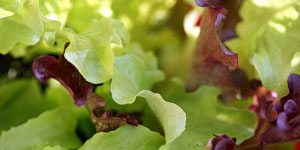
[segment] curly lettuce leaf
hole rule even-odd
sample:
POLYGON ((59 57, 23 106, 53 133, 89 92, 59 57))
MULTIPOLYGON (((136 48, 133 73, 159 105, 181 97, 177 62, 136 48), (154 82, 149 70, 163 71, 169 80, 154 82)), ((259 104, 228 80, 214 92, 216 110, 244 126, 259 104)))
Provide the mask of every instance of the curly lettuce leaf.
MULTIPOLYGON (((93 87, 90 83, 86 82, 75 67, 67 61, 66 60, 62 54, 57 61, 56 57, 45 55, 45 56, 41 56, 36 58, 34 61, 32 66, 35 77, 41 82, 45 82, 51 78, 53 78, 59 81, 69 92, 72 97, 73 97, 75 105, 79 107, 85 105, 87 100, 88 94, 91 90, 93 87)), ((68 45, 67 43, 66 46, 68 45)))
POLYGON ((224 22, 226 19, 227 10, 224 8, 219 8, 207 7, 203 13, 202 22, 200 27, 201 29, 195 49, 191 65, 191 70, 186 82, 186 87, 188 91, 195 91, 199 87, 203 85, 212 85, 221 88, 223 91, 223 97, 226 99, 231 99, 235 96, 238 91, 237 87, 233 85, 231 79, 231 75, 229 67, 233 67, 233 69, 236 69, 238 64, 238 55, 232 52, 226 48, 221 40, 222 29, 224 22))
POLYGON ((152 87, 154 83, 161 81, 164 77, 162 72, 157 69, 156 64, 156 60, 152 53, 148 53, 142 58, 137 56, 133 54, 127 54, 123 56, 116 56, 115 67, 115 72, 113 76, 111 86, 112 96, 115 101, 119 104, 126 104, 133 103, 136 97, 141 90, 148 90, 152 87), (155 64, 149 64, 153 62, 155 64))
MULTIPOLYGON (((279 103, 277 103, 273 108, 272 101, 269 101, 265 102, 266 107, 268 107, 272 110, 273 109, 276 113, 277 115, 272 117, 271 119, 264 117, 265 121, 267 121, 269 126, 263 130, 262 129, 263 133, 260 136, 260 146, 262 150, 266 150, 266 146, 272 144, 281 143, 285 143, 290 142, 296 140, 300 138, 299 132, 300 122, 299 124, 300 119, 299 112, 299 102, 300 100, 298 94, 299 96, 300 89, 299 85, 300 79, 300 75, 294 74, 290 74, 287 81, 289 92, 289 94, 281 98, 279 103), (272 123, 272 122, 276 122, 277 123, 272 123)), ((272 112, 273 111, 265 111, 264 115, 267 116, 271 116, 272 112)))
POLYGON ((12 1, 8 0, 4 0, 0 2, 4 5, 0 5, 2 12, 5 11, 7 12, 4 14, 6 17, 1 16, 0 23, 0 52, 2 54, 6 54, 18 43, 29 45, 33 45, 39 42, 40 38, 44 31, 44 26, 40 14, 39 5, 39 1, 37 0, 12 1), (11 12, 9 16, 7 11, 11 12))
POLYGON ((101 150, 115 149, 130 150, 157 150, 164 142, 164 140, 162 136, 155 132, 151 131, 145 127, 144 127, 140 125, 138 127, 124 126, 121 127, 114 131, 108 132, 110 133, 105 133, 101 132, 96 134, 83 145, 79 150, 90 150, 94 149, 101 150))
POLYGON ((175 139, 185 130, 186 118, 185 112, 179 107, 175 104, 174 103, 166 102, 158 93, 154 93, 148 90, 143 90, 137 95, 141 97, 142 97, 147 101, 149 106, 156 116, 161 123, 164 130, 166 141, 167 144, 171 142, 175 139))
POLYGON ((108 18, 103 18, 96 23, 95 23, 89 28, 80 34, 75 33, 70 30, 61 31, 60 36, 67 38, 70 43, 69 47, 66 50, 64 55, 67 60, 75 66, 85 79, 89 82, 96 84, 102 83, 107 81, 111 79, 113 72, 114 54, 111 48, 112 43, 125 46, 124 45, 129 41, 129 37, 122 23, 116 20, 108 18))
POLYGON ((193 149, 197 150, 200 149, 204 149, 208 142, 213 136, 213 134, 220 135, 225 134, 231 137, 235 137, 237 140, 237 144, 238 144, 254 135, 257 123, 257 119, 255 114, 247 110, 235 109, 237 108, 223 106, 218 100, 217 98, 221 91, 213 87, 203 86, 193 93, 186 93, 182 81, 176 79, 177 85, 172 86, 173 88, 163 95, 168 99, 172 100, 182 108, 186 112, 187 116, 187 121, 186 130, 177 138, 171 143, 164 148, 167 149, 174 150, 189 149, 193 149))
MULTIPOLYGON (((133 54, 128 54, 116 57, 115 68, 115 72, 112 79, 111 88, 112 96, 115 102, 122 105, 127 104, 133 103, 136 99, 136 97, 141 97, 145 99, 150 107, 161 123, 163 127, 166 137, 166 142, 168 143, 172 141, 177 137, 184 131, 185 127, 185 120, 186 116, 182 109, 176 105, 172 103, 166 102, 159 94, 146 90, 151 88, 154 83, 163 79, 163 74, 159 71, 152 65, 146 65, 147 58, 142 59, 137 56, 133 54)), ((151 62, 151 57, 148 57, 148 63, 151 62)), ((155 57, 153 57, 152 61, 153 63, 155 57)))
POLYGON ((61 107, 50 111, 45 112, 38 117, 30 120, 24 124, 17 127, 12 128, 6 132, 2 132, 0 139, 0 146, 1 144, 0 150, 12 149, 17 150, 40 149, 44 148, 46 146, 52 146, 59 145, 65 148, 74 148, 79 147, 81 143, 79 139, 75 133, 76 121, 71 110, 65 107, 61 107))
POLYGON ((295 0, 282 1, 278 0, 268 1, 267 0, 259 1, 249 0, 244 3, 240 12, 243 21, 238 25, 237 30, 239 38, 228 42, 227 45, 236 52, 240 53, 239 65, 243 68, 248 68, 247 72, 251 77, 255 76, 255 72, 251 64, 253 64, 265 88, 276 91, 279 96, 282 96, 287 93, 286 82, 285 82, 293 67, 291 62, 296 52, 300 50, 299 38, 298 38, 300 26, 300 17, 299 19, 300 6, 299 1, 295 0), (250 62, 248 59, 252 58, 250 62))

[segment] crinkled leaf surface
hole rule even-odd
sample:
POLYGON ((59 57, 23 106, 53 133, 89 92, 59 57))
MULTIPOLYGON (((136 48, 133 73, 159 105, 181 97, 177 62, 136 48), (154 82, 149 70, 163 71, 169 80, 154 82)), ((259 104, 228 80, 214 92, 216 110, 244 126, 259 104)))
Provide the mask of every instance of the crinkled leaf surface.
POLYGON ((186 130, 178 138, 174 140, 171 144, 167 145, 168 149, 172 150, 193 149, 197 150, 200 149, 206 149, 205 146, 208 142, 208 140, 212 138, 213 134, 220 135, 226 134, 231 137, 237 137, 237 144, 239 144, 243 141, 253 136, 254 132, 256 128, 257 120, 255 114, 247 110, 243 110, 230 107, 226 107, 221 104, 217 101, 217 97, 221 91, 213 87, 205 86, 200 87, 196 92, 187 94, 184 89, 182 81, 177 80, 177 85, 174 85, 172 89, 167 93, 164 96, 179 105, 186 112, 187 116, 187 121, 186 130))
MULTIPOLYGON (((51 78, 54 78, 60 82, 69 92, 72 97, 73 97, 75 105, 79 106, 83 106, 86 103, 89 91, 93 88, 93 85, 87 82, 84 79, 75 67, 66 60, 62 54, 57 61, 55 57, 47 55, 46 56, 42 56, 38 57, 34 60, 32 68, 35 76, 40 82, 44 82, 51 78)), ((66 46, 69 44, 68 42, 66 46)))
POLYGON ((242 23, 239 24, 237 30, 239 38, 229 42, 228 46, 232 49, 240 54, 241 58, 239 63, 241 67, 250 69, 246 72, 251 76, 255 73, 251 67, 252 62, 265 88, 276 91, 280 97, 287 93, 286 82, 285 82, 292 69, 291 62, 296 52, 298 52, 300 47, 298 35, 300 27, 300 20, 299 16, 300 8, 299 0, 289 0, 285 1, 277 0, 267 1, 265 0, 261 1, 249 0, 244 3, 241 10, 242 23), (248 60, 252 57, 252 61, 248 60))
POLYGON ((166 142, 169 143, 182 133, 185 128, 185 121, 186 117, 185 114, 181 108, 174 104, 166 101, 158 94, 145 89, 151 88, 152 84, 163 79, 162 73, 152 67, 152 69, 144 63, 145 59, 141 59, 133 54, 127 54, 123 56, 117 56, 115 64, 115 72, 112 79, 111 88, 112 93, 114 101, 120 104, 130 104, 134 102, 137 96, 143 97, 147 102, 154 113, 158 118, 162 125, 166 136, 166 142))
POLYGON ((226 18, 227 10, 224 8, 218 8, 207 7, 203 13, 202 22, 200 27, 201 31, 198 38, 194 52, 190 73, 187 79, 186 87, 188 91, 195 91, 199 86, 204 85, 211 85, 219 87, 223 90, 223 96, 227 99, 232 99, 238 90, 231 82, 231 75, 228 67, 232 67, 236 70, 238 63, 238 55, 232 52, 224 46, 221 40, 222 29, 224 21, 226 18))
POLYGON ((40 90, 36 81, 32 80, 17 80, 0 86, 0 119, 1 117, 0 126, 0 133, 4 130, 8 130, 10 127, 19 125, 23 123, 29 119, 37 116, 44 111, 48 109, 52 108, 49 102, 44 100, 40 90))
POLYGON ((39 0, 28 0, 20 1, 2 0, 0 3, 0 7, 2 11, 9 11, 15 14, 11 15, 5 15, 8 17, 1 17, 0 20, 0 53, 5 54, 9 52, 15 45, 17 43, 22 43, 28 45, 33 45, 37 43, 40 39, 41 35, 43 34, 44 28, 41 18, 39 8, 39 0))
POLYGON ((69 30, 65 30, 60 33, 61 36, 66 37, 70 41, 70 45, 66 50, 64 55, 66 59, 76 67, 85 79, 89 82, 96 84, 102 83, 111 79, 113 72, 114 54, 111 48, 111 42, 120 45, 125 44, 129 39, 124 27, 121 23, 116 20, 111 19, 107 18, 103 18, 82 33, 78 34, 69 30))
POLYGON ((197 4, 201 7, 223 7, 227 9, 228 10, 228 14, 226 15, 226 19, 224 22, 223 31, 221 36, 222 41, 225 41, 231 38, 236 37, 235 28, 237 23, 241 20, 239 16, 239 9, 243 1, 244 0, 196 0, 196 4, 197 4))
POLYGON ((162 136, 155 132, 151 131, 145 127, 140 125, 137 127, 127 126, 123 126, 114 131, 113 131, 106 133, 101 132, 96 134, 83 145, 79 150, 91 150, 95 149, 100 150, 114 150, 118 149, 127 150, 157 150, 164 142, 164 140, 162 136))
POLYGON ((2 132, 0 139, 1 150, 13 149, 14 150, 42 149, 46 146, 51 146, 60 145, 65 148, 76 148, 81 144, 79 138, 75 135, 76 120, 73 115, 72 110, 67 108, 62 107, 49 111, 45 112, 38 117, 30 120, 24 124, 20 126, 12 128, 6 132, 2 132))

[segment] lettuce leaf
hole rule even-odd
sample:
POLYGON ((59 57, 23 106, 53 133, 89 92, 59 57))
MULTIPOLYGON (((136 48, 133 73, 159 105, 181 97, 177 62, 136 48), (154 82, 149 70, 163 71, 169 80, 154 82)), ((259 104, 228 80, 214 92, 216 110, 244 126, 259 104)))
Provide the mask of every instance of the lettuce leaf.
MULTIPOLYGON (((185 120, 186 116, 182 109, 173 103, 167 102, 158 94, 147 90, 151 88, 154 83, 163 79, 162 73, 156 69, 151 65, 146 65, 147 58, 142 59, 137 56, 133 54, 128 54, 116 57, 115 68, 115 72, 112 79, 111 88, 112 96, 115 102, 122 105, 126 104, 130 104, 134 102, 138 96, 144 98, 162 125, 165 133, 167 143, 171 142, 183 132, 185 128, 185 120)), ((148 63, 154 60, 148 58, 148 63)))
POLYGON ((89 82, 96 84, 102 83, 107 81, 111 79, 113 72, 114 54, 111 48, 111 43, 125 46, 129 39, 129 37, 122 23, 116 20, 108 18, 103 18, 80 34, 75 33, 70 30, 61 31, 60 36, 67 38, 70 43, 69 47, 66 50, 64 55, 67 60, 75 66, 85 79, 89 82))
POLYGON ((62 0, 58 1, 54 0, 39 0, 39 4, 40 10, 43 16, 44 17, 48 20, 53 20, 57 21, 61 23, 62 27, 65 25, 70 11, 72 7, 72 5, 71 0, 62 0))
POLYGON ((44 31, 44 26, 40 15, 39 4, 39 0, 32 0, 16 1, 4 0, 0 6, 0 9, 7 12, 1 17, 0 22, 0 51, 1 54, 6 54, 16 45, 14 44, 20 43, 28 45, 33 45, 39 42, 40 38, 44 31), (8 11, 10 11, 8 16, 8 11))
POLYGON ((46 147, 42 150, 67 150, 58 145, 57 145, 53 147, 49 146, 46 147))
POLYGON ((17 126, 25 122, 29 119, 37 116, 44 111, 49 109, 53 107, 49 101, 44 99, 37 82, 33 80, 24 79, 22 80, 18 80, 11 82, 5 84, 0 86, 0 119, 1 117, 0 126, 0 131, 7 130, 13 126, 17 126))
POLYGON ((75 134, 76 120, 73 115, 72 110, 65 107, 61 107, 50 111, 45 112, 38 117, 30 120, 24 124, 17 127, 12 128, 6 132, 2 132, 0 139, 1 150, 12 149, 17 150, 40 149, 44 148, 46 146, 52 146, 59 145, 65 148, 74 148, 79 147, 81 143, 79 139, 75 134))
POLYGON ((126 104, 133 103, 136 97, 141 90, 150 90, 154 83, 161 81, 164 77, 162 72, 157 69, 155 56, 153 56, 150 52, 143 57, 139 57, 133 54, 127 54, 123 56, 116 56, 115 66, 114 68, 115 72, 113 76, 111 86, 112 96, 115 101, 119 104, 126 104))
POLYGON ((164 142, 163 137, 157 133, 152 131, 140 125, 137 127, 127 126, 123 126, 114 131, 108 132, 110 133, 105 133, 101 132, 96 134, 83 145, 79 150, 90 150, 94 149, 101 150, 106 150, 110 149, 112 150, 116 149, 129 150, 157 150, 164 142))
POLYGON ((229 67, 233 67, 233 69, 236 69, 238 64, 238 55, 232 52, 224 46, 223 42, 221 41, 221 37, 223 24, 226 19, 227 10, 224 8, 219 8, 207 7, 203 13, 202 22, 200 27, 201 31, 198 37, 198 40, 195 48, 190 73, 186 85, 188 91, 195 91, 199 86, 204 85, 212 85, 221 88, 223 91, 223 97, 226 99, 231 99, 235 96, 238 91, 237 87, 234 86, 231 81, 231 75, 229 67))
POLYGON ((282 96, 286 94, 288 90, 285 82, 293 67, 291 63, 295 53, 299 51, 299 38, 297 37, 299 32, 300 22, 299 14, 300 10, 299 1, 295 0, 282 1, 278 0, 268 1, 261 1, 249 0, 244 3, 240 12, 243 21, 238 25, 237 30, 239 38, 233 40, 228 42, 227 45, 234 51, 239 53, 241 57, 239 63, 242 68, 248 68, 245 69, 250 76, 254 77, 255 75, 252 65, 253 64, 265 88, 276 91, 279 96, 282 96), (248 60, 252 57, 251 61, 248 60))
POLYGON ((187 116, 187 121, 186 130, 176 139, 171 143, 164 148, 167 149, 173 150, 190 149, 204 149, 208 142, 213 136, 213 134, 217 135, 221 135, 225 134, 231 137, 235 137, 237 140, 237 144, 239 144, 245 140, 253 136, 257 125, 257 120, 256 115, 248 110, 244 110, 238 109, 231 107, 226 107, 221 104, 217 99, 218 95, 220 94, 220 90, 213 87, 203 86, 193 93, 186 93, 183 84, 181 80, 175 80, 176 84, 172 86, 170 90, 163 95, 168 99, 177 104, 186 112, 187 116))

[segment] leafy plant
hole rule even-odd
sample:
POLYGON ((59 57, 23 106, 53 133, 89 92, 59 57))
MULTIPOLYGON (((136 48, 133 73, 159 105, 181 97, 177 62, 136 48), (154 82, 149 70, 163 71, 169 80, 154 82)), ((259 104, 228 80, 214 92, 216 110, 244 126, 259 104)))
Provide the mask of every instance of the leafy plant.
POLYGON ((179 0, 64 0, 0 0, 0 150, 68 150, 72 149, 87 150, 115 150, 119 149, 130 150, 237 150, 296 149, 300 138, 299 110, 300 104, 299 91, 300 79, 299 70, 300 0, 294 0, 179 0))

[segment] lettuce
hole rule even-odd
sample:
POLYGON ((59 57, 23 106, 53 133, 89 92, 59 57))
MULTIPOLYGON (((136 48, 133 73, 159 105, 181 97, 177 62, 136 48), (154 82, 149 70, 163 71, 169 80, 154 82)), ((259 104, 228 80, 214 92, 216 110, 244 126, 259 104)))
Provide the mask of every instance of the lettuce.
POLYGON ((299 18, 300 6, 299 0, 180 0, 156 0, 152 1, 134 0, 20 0, 0 0, 0 149, 21 149, 68 150, 110 149, 175 150, 198 150, 269 149, 291 149, 300 138, 299 131, 299 82, 299 36, 300 22, 299 18), (200 31, 198 38, 190 31, 200 31))
POLYGON ((248 72, 249 76, 256 76, 252 66, 253 64, 258 75, 265 87, 270 90, 276 91, 279 96, 284 96, 287 92, 286 83, 285 81, 290 73, 292 73, 292 67, 291 63, 293 58, 298 51, 299 43, 297 36, 299 25, 299 4, 297 0, 283 1, 271 1, 267 3, 248 0, 244 3, 241 9, 241 16, 243 20, 237 27, 238 38, 228 42, 227 45, 234 51, 241 53, 240 66, 245 68, 249 68, 248 72), (252 61, 248 61, 250 57, 252 61))
POLYGON ((76 121, 71 110, 67 108, 59 108, 45 112, 38 117, 30 120, 25 123, 25 124, 12 128, 8 131, 2 133, 0 137, 0 145, 1 145, 0 149, 13 149, 17 150, 34 149, 41 149, 47 146, 51 146, 60 145, 66 148, 75 148, 80 145, 80 141, 75 133, 76 121))

